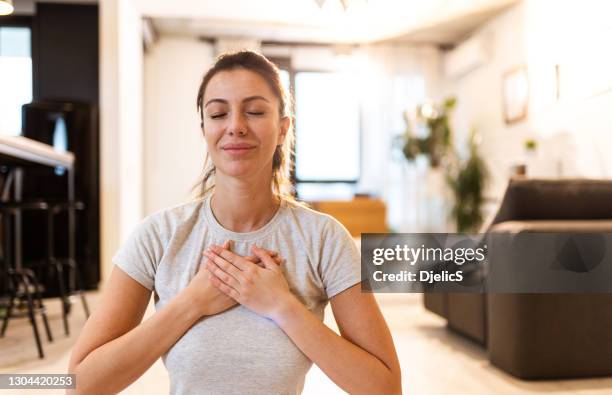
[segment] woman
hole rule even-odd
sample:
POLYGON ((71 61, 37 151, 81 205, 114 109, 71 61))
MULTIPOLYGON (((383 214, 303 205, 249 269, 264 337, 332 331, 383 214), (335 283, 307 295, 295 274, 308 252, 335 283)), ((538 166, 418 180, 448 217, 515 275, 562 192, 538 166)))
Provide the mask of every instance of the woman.
POLYGON ((360 293, 360 255, 348 232, 334 219, 299 205, 286 193, 289 153, 292 141, 291 120, 277 68, 262 55, 247 51, 222 55, 204 77, 198 93, 197 105, 208 150, 208 168, 202 181, 202 199, 154 213, 146 218, 112 260, 115 264, 99 307, 86 324, 73 351, 69 371, 76 374, 77 394, 116 393, 140 377, 160 356, 168 369, 172 394, 299 394, 312 361, 339 386, 351 393, 378 394, 400 394, 400 368, 388 328, 371 293, 360 293), (342 336, 322 324, 323 310, 329 300, 342 336), (141 321, 152 291, 155 297, 156 313, 146 321, 141 321))

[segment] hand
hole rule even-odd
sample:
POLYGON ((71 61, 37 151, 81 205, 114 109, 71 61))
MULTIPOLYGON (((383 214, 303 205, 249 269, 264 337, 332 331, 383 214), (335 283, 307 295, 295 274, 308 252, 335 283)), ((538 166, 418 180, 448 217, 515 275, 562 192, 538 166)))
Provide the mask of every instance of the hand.
POLYGON ((260 260, 263 267, 255 265, 245 258, 230 251, 223 246, 212 245, 205 253, 209 260, 206 265, 207 270, 213 275, 210 279, 213 285, 226 295, 258 314, 276 321, 280 316, 287 305, 291 302, 294 297, 289 291, 289 287, 277 263, 266 250, 253 246, 252 251, 260 260))
MULTIPOLYGON (((201 316, 212 315, 220 313, 232 307, 238 303, 234 300, 220 291, 211 284, 211 274, 206 269, 206 264, 208 260, 207 258, 200 266, 197 273, 186 288, 185 292, 189 293, 192 299, 201 316)), ((274 260, 276 264, 280 265, 283 261, 276 251, 265 250, 274 260)), ((254 256, 243 257, 253 264, 262 265, 260 257, 254 256)), ((229 249, 232 241, 228 240, 224 242, 223 247, 229 249)))
MULTIPOLYGON (((211 275, 206 269, 206 262, 202 262, 199 267, 197 272, 183 292, 190 294, 190 298, 193 302, 201 317, 204 316, 217 314, 226 310, 237 304, 235 300, 221 292, 211 283, 211 275)), ((229 248, 229 241, 227 241, 222 245, 226 248, 229 248)))
MULTIPOLYGON (((279 266, 284 263, 284 259, 281 258, 278 254, 278 252, 270 250, 264 249, 264 251, 273 258, 277 265, 279 265, 279 266)), ((252 256, 243 257, 246 259, 253 263, 254 263, 261 267, 265 267, 260 258, 255 255, 250 255, 252 256)))

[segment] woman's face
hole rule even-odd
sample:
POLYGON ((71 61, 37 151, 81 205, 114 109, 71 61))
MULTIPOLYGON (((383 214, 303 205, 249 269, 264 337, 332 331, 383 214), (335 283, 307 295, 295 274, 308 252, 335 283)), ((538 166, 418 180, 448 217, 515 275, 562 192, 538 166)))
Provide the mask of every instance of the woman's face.
POLYGON ((281 118, 279 112, 279 101, 264 79, 257 73, 244 69, 237 69, 229 71, 222 71, 214 75, 207 85, 203 98, 204 134, 208 149, 217 172, 228 176, 246 179, 261 175, 271 176, 273 154, 277 146, 283 143, 290 121, 287 117, 281 118))

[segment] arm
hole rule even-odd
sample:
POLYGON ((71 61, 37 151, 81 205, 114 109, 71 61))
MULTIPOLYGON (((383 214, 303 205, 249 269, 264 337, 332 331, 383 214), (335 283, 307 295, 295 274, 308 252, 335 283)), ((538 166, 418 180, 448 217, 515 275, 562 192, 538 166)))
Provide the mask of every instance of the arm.
POLYGON ((335 319, 340 330, 341 337, 320 321, 295 298, 289 298, 277 316, 276 323, 292 340, 301 351, 318 366, 333 381, 344 390, 352 394, 401 394, 401 378, 400 367, 390 333, 376 302, 372 294, 362 293, 358 284, 335 296, 330 300, 335 319))
POLYGON ((189 296, 184 292, 180 294, 166 306, 141 325, 140 324, 152 293, 115 266, 108 282, 108 286, 104 291, 98 308, 85 325, 73 350, 69 365, 69 372, 76 374, 77 389, 71 393, 84 394, 117 393, 136 380, 188 330, 200 317, 189 296))
POLYGON ((361 294, 358 284, 331 298, 332 308, 342 336, 338 335, 326 326, 297 300, 290 292, 280 270, 262 250, 254 247, 253 251, 260 257, 265 266, 261 268, 249 265, 232 252, 213 245, 208 253, 210 259, 206 268, 213 274, 212 283, 222 291, 255 312, 271 319, 287 334, 301 351, 316 364, 339 386, 350 393, 364 393, 401 394, 401 382, 399 365, 390 333, 374 299, 371 294, 361 294))

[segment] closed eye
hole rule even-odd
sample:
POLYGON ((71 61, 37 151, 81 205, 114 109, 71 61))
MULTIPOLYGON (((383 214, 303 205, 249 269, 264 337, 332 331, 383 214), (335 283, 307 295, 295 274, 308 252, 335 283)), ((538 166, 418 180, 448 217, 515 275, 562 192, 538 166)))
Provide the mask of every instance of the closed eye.
POLYGON ((223 117, 227 115, 227 113, 217 113, 210 115, 210 118, 214 119, 218 119, 223 117))
POLYGON ((251 111, 247 112, 248 115, 259 116, 263 115, 264 113, 265 112, 255 111, 251 111))

